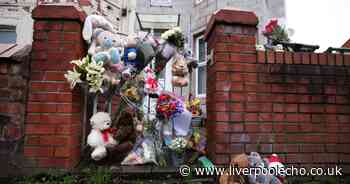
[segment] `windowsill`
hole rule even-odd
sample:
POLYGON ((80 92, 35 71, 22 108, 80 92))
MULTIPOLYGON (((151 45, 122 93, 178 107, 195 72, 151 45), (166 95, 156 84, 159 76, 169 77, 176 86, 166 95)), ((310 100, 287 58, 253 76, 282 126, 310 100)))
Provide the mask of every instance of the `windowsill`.
POLYGON ((206 94, 197 94, 196 97, 199 98, 206 98, 206 94))

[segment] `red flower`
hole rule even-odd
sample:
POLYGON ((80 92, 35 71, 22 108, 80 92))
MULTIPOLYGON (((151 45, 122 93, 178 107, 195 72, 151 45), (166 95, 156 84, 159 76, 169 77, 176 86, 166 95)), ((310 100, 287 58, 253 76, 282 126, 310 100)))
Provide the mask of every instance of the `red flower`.
POLYGON ((265 31, 263 31, 263 34, 271 34, 278 25, 278 20, 276 19, 272 20, 265 26, 265 31))

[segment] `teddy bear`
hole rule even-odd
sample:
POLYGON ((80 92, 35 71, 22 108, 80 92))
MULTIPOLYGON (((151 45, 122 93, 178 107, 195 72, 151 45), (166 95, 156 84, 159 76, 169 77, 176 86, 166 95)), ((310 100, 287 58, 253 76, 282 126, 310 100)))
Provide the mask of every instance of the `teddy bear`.
MULTIPOLYGON (((276 176, 272 175, 268 172, 266 173, 268 174, 263 174, 263 173, 257 170, 252 170, 256 172, 251 173, 248 176, 249 183, 269 184, 282 184, 282 183, 276 176)), ((268 169, 268 163, 266 160, 262 159, 259 153, 255 152, 251 152, 249 156, 248 157, 249 167, 252 168, 268 169)))
POLYGON ((114 33, 115 31, 112 24, 108 21, 103 16, 97 15, 90 15, 86 17, 83 28, 82 33, 82 35, 84 39, 89 44, 91 44, 93 40, 92 41, 94 31, 96 28, 100 28, 107 31, 114 33))
POLYGON ((172 82, 173 86, 182 87, 187 86, 189 82, 188 75, 189 71, 188 68, 187 63, 184 57, 179 54, 176 54, 174 60, 175 60, 173 64, 172 65, 172 82))
POLYGON ((117 35, 110 32, 111 31, 106 31, 100 28, 96 28, 94 32, 93 37, 93 41, 88 51, 94 61, 99 62, 103 62, 106 69, 105 73, 104 78, 108 81, 113 85, 115 85, 119 84, 120 80, 118 78, 118 74, 122 71, 124 67, 120 61, 121 61, 121 54, 119 49, 121 48, 123 44, 121 40, 117 35))
POLYGON ((97 113, 93 115, 90 119, 90 123, 92 127, 91 131, 88 136, 87 139, 87 143, 91 148, 92 146, 93 150, 91 154, 91 158, 94 160, 98 161, 106 157, 107 153, 107 148, 116 146, 118 144, 116 140, 113 137, 115 130, 111 128, 112 122, 112 121, 109 114, 105 112, 97 112, 97 113))
POLYGON ((125 69, 122 73, 123 78, 125 79, 129 79, 133 73, 135 73, 137 70, 138 61, 137 60, 137 40, 135 36, 130 35, 127 40, 127 44, 126 42, 123 58, 125 67, 125 69))

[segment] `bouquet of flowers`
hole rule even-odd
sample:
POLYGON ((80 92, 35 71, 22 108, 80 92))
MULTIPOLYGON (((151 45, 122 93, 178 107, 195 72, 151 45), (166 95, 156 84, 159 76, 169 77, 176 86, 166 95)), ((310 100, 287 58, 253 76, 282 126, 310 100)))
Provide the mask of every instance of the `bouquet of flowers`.
POLYGON ((186 101, 186 107, 191 113, 192 111, 192 115, 195 116, 200 116, 202 113, 200 105, 201 105, 201 102, 199 98, 195 98, 193 99, 192 99, 188 101, 186 101))
POLYGON ((265 26, 265 30, 263 31, 263 35, 268 38, 269 41, 272 41, 272 44, 276 45, 276 42, 289 42, 290 40, 287 32, 284 27, 280 26, 277 19, 273 19, 275 20, 270 20, 270 22, 265 26))
POLYGON ((177 153, 182 153, 185 149, 187 146, 188 142, 185 138, 181 137, 178 137, 172 140, 170 145, 168 146, 171 150, 176 152, 177 153))
POLYGON ((183 102, 176 98, 176 97, 169 94, 164 93, 160 95, 157 102, 156 110, 158 117, 162 118, 166 118, 168 119, 176 114, 179 114, 183 112, 184 111, 183 102))
POLYGON ((91 60, 88 56, 80 60, 74 60, 70 62, 74 65, 72 72, 70 69, 64 76, 70 84, 71 89, 73 89, 77 83, 87 82, 87 83, 89 87, 89 91, 93 93, 99 92, 103 93, 102 87, 103 79, 104 79, 103 75, 105 71, 105 69, 102 62, 98 63, 93 60, 91 60))
POLYGON ((184 46, 184 40, 185 42, 184 36, 181 29, 179 27, 175 27, 175 28, 169 30, 165 32, 161 35, 161 38, 169 43, 173 44, 174 45, 178 48, 183 48, 184 46))

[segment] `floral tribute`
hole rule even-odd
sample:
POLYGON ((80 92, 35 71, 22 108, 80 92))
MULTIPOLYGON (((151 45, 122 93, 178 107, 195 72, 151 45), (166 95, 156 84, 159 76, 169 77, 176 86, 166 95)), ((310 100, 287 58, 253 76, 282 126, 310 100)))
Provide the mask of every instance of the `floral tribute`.
POLYGON ((275 45, 276 44, 279 42, 289 42, 290 40, 287 32, 285 29, 285 28, 278 24, 278 20, 276 19, 272 19, 274 20, 270 20, 270 22, 265 26, 265 30, 263 30, 263 35, 270 41, 275 45))
POLYGON ((200 156, 205 155, 205 132, 198 127, 194 128, 192 119, 201 115, 200 104, 197 100, 192 100, 186 105, 184 101, 185 97, 176 95, 172 92, 164 91, 158 80, 159 73, 163 71, 166 64, 171 60, 177 58, 175 63, 172 67, 174 81, 182 84, 178 87, 187 86, 190 68, 187 67, 194 60, 189 59, 190 55, 184 51, 184 36, 180 28, 176 27, 165 32, 159 41, 148 33, 131 34, 126 38, 120 38, 112 26, 103 16, 91 15, 86 18, 82 33, 83 37, 89 45, 88 55, 84 58, 71 61, 73 68, 64 75, 72 89, 80 86, 88 88, 88 93, 93 99, 93 111, 89 124, 94 125, 90 133, 88 142, 91 158, 96 161, 104 160, 120 153, 118 146, 123 147, 123 144, 132 144, 132 149, 123 152, 127 155, 121 163, 123 165, 135 165, 151 163, 162 166, 171 165, 180 165, 185 159, 178 159, 179 153, 196 153, 200 156), (104 109, 97 105, 99 95, 103 95, 107 105, 104 109), (116 108, 112 108, 112 99, 116 96, 121 98, 116 108), (176 157, 170 156, 176 153, 176 157), (112 109, 116 109, 113 113, 112 109))

